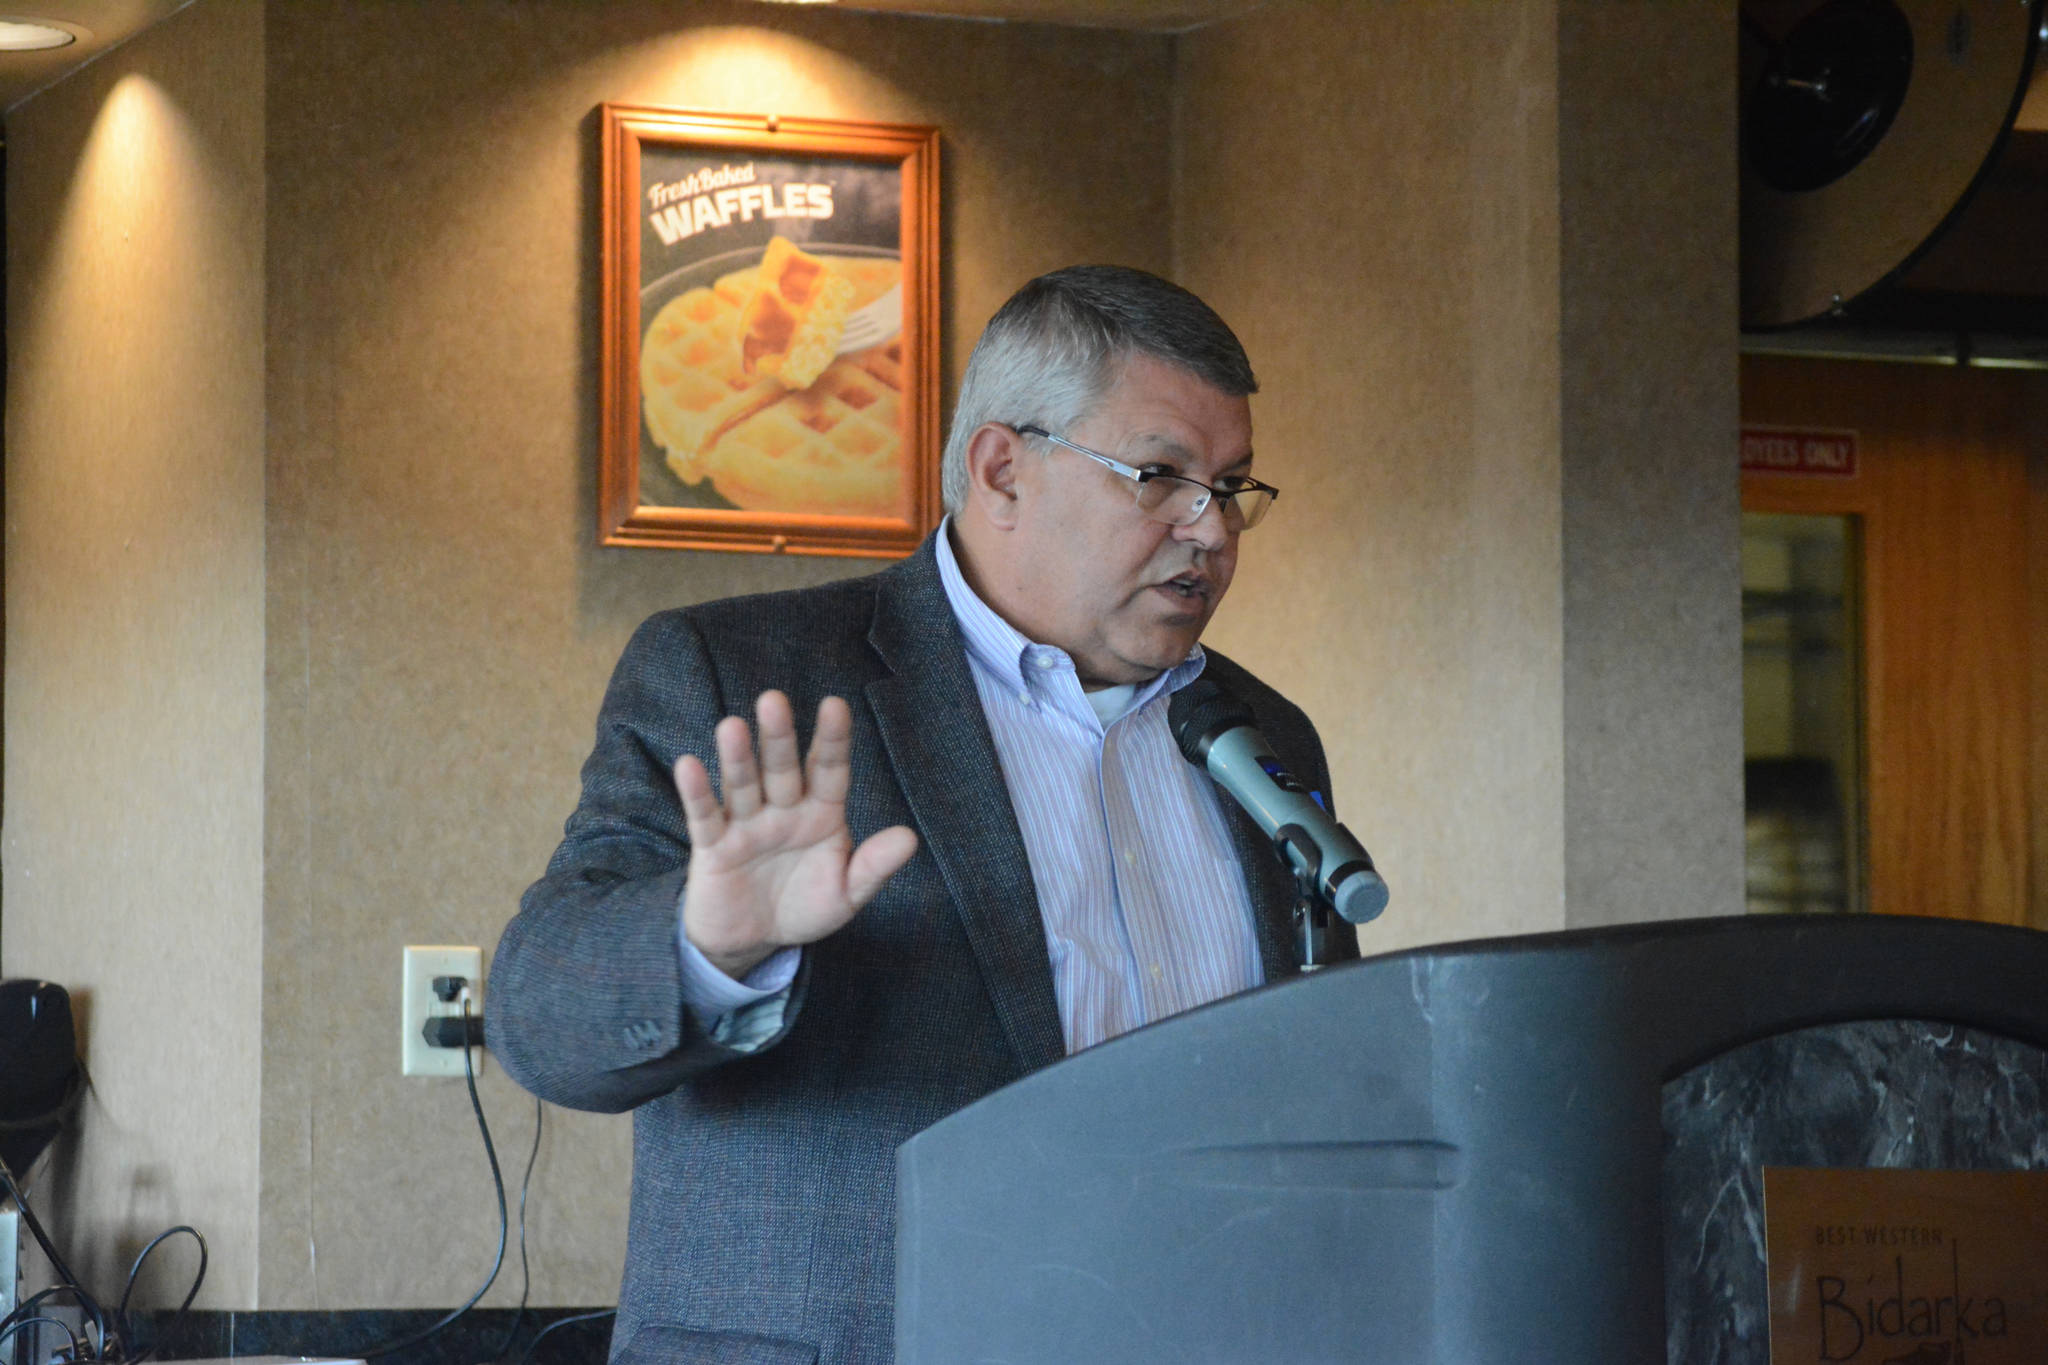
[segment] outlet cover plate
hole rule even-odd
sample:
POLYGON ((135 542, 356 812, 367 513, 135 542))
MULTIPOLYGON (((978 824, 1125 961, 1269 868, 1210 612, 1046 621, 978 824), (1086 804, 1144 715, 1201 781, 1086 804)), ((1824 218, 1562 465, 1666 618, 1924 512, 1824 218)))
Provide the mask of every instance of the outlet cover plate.
MULTIPOLYGON (((470 1013, 481 1019, 483 1012, 482 950, 473 946, 405 946, 401 1017, 403 1076, 460 1077, 464 1074, 463 1048, 432 1048, 421 1035, 428 1018, 462 1015, 461 1000, 442 1002, 433 992, 433 980, 440 976, 463 976, 470 984, 470 1013)), ((483 1048, 470 1048, 473 1067, 480 1075, 483 1069, 483 1048)))

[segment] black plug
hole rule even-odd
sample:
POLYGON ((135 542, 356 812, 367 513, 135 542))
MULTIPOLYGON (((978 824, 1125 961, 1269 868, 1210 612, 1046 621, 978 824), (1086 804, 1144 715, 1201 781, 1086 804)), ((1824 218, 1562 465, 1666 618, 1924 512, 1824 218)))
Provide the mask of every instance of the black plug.
POLYGON ((482 1017, 473 1015, 431 1016, 423 1025, 422 1036, 429 1046, 439 1048, 459 1048, 468 1045, 482 1047, 485 1042, 482 1017))
POLYGON ((432 990, 436 997, 444 1003, 453 1003, 468 984, 466 977, 459 975, 435 976, 432 981, 432 990))

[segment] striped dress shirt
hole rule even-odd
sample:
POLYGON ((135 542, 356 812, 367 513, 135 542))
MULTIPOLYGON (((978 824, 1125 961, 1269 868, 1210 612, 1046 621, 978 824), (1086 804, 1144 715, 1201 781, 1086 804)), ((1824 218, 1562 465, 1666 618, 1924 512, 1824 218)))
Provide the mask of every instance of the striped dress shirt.
MULTIPOLYGON (((1167 725, 1169 695, 1201 674, 1206 660, 1198 645, 1184 662, 1144 684, 1086 693, 1066 652, 1028 640, 988 607, 966 582, 951 547, 949 518, 938 535, 937 558, 944 590, 965 638, 968 660, 1024 843, 1039 904, 1066 1047, 1069 1054, 1139 1026, 1254 986, 1263 979, 1247 887, 1210 778, 1182 757, 1167 725)), ((741 981, 730 979, 699 952, 682 931, 678 901, 684 1003, 722 1043, 750 1051, 778 1030, 801 953, 780 949, 741 981)))
POLYGON ((1067 1050, 1071 1053, 1144 1024, 1256 985, 1263 978, 1247 888, 1211 780, 1182 757, 1168 729, 1169 694, 1198 677, 1206 662, 1198 645, 1184 662, 1144 684, 1085 694, 1070 656, 1058 648, 1031 642, 988 607, 966 582, 951 548, 948 523, 938 535, 937 558, 944 589, 965 638, 968 659, 1026 849, 1039 904, 1067 1050))

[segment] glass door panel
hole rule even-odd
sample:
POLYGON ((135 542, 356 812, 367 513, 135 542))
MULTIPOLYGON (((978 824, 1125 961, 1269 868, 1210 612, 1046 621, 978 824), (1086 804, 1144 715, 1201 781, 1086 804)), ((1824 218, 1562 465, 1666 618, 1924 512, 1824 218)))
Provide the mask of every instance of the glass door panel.
POLYGON ((1866 906, 1863 819, 1864 806, 1857 525, 1853 517, 1744 513, 1742 546, 1745 773, 1746 901, 1750 912, 1835 912, 1863 910, 1866 906))

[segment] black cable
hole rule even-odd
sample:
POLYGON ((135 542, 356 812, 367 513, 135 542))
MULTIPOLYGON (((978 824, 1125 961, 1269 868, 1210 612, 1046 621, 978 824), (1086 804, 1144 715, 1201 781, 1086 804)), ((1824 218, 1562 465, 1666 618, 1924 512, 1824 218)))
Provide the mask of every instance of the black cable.
MULTIPOLYGON (((69 1293, 83 1312, 90 1312, 76 1285, 50 1285, 45 1289, 39 1289, 24 1299, 18 1307, 5 1318, 0 1318, 0 1333, 6 1330, 24 1318, 33 1318, 46 1300, 56 1293, 69 1293)), ((100 1348, 100 1357, 106 1356, 106 1348, 103 1344, 100 1348)), ((100 1342, 106 1341, 106 1332, 100 1332, 100 1342)))
POLYGON ((45 1323, 58 1326, 71 1341, 72 1359, 76 1361, 84 1359, 82 1345, 76 1333, 60 1319, 47 1316, 34 1316, 15 1323, 13 1325, 0 1330, 0 1343, 29 1326, 45 1323))
POLYGON ((540 1343, 548 1336, 561 1328, 575 1324, 615 1316, 617 1309, 611 1309, 578 1315, 558 1320, 540 1331, 534 1338, 520 1358, 518 1365, 529 1365, 540 1343))
POLYGON ((74 1286, 61 1284, 48 1287, 38 1291, 22 1301, 15 1310, 0 1319, 0 1333, 4 1333, 22 1321, 37 1316, 35 1310, 54 1295, 69 1294, 84 1307, 78 1291, 74 1286))
MULTIPOLYGON (((159 1234, 142 1249, 131 1267, 116 1313, 116 1319, 126 1327, 128 1306, 132 1292, 144 1263, 157 1246, 174 1235, 182 1232, 190 1235, 197 1244, 199 1259, 198 1268, 188 1292, 164 1329, 168 1331, 183 1319, 203 1283, 208 1265, 208 1249, 204 1237, 190 1225, 178 1225, 159 1234)), ((161 1337, 160 1333, 138 1354, 132 1354, 129 1359, 137 1365, 153 1356, 161 1337)))
POLYGON ((79 1282, 50 1241, 4 1161, 0 1159, 0 1183, 19 1208, 33 1236, 62 1280, 75 1287, 79 1282))
MULTIPOLYGON (((172 1320, 172 1325, 187 1312, 204 1280, 208 1263, 208 1251, 203 1236, 189 1225, 180 1225, 160 1234, 144 1247, 132 1267, 114 1318, 124 1329, 115 1339, 127 1349, 132 1349, 132 1342, 126 1331, 128 1304, 141 1267, 152 1251, 166 1239, 181 1232, 191 1235, 198 1244, 200 1263, 193 1282, 172 1320)), ((20 1321, 34 1314, 34 1310, 51 1297, 67 1293, 89 1310, 89 1296, 83 1295, 75 1285, 59 1284, 40 1290, 23 1301, 15 1311, 0 1319, 0 1333, 6 1332, 20 1321)), ((148 1360, 157 1347, 152 1345, 132 1357, 131 1365, 148 1360)), ((98 1357, 103 1360, 109 1359, 104 1344, 108 1337, 103 1329, 98 1357)))
POLYGON ((530 1293, 530 1269, 528 1259, 526 1233, 526 1216, 530 1183, 541 1141, 545 1107, 536 1096, 534 1136, 521 1184, 518 1208, 518 1241, 522 1278, 522 1288, 518 1307, 505 1337, 491 1357, 492 1361, 501 1361, 507 1356, 523 1322, 530 1293))
MULTIPOLYGON (((44 1288, 25 1299, 10 1313, 0 1318, 0 1335, 6 1334, 23 1321, 40 1316, 35 1312, 44 1302, 56 1295, 69 1295, 80 1305, 82 1316, 92 1311, 90 1296, 83 1294, 78 1287, 68 1284, 59 1284, 44 1288)), ((94 1319, 95 1325, 101 1327, 100 1346, 95 1354, 85 1358, 107 1359, 105 1344, 108 1338, 103 1324, 94 1319)))
POLYGON ((75 1300, 78 1292, 70 1285, 54 1285, 38 1291, 20 1303, 16 1309, 4 1317, 0 1317, 0 1330, 10 1325, 17 1319, 30 1315, 34 1308, 53 1295, 62 1294, 72 1294, 75 1300))
MULTIPOLYGON (((100 1329, 100 1356, 105 1357, 109 1338, 108 1320, 104 1309, 71 1271, 48 1237, 5 1162, 0 1160, 0 1183, 18 1208, 34 1239, 47 1257, 61 1282, 61 1286, 74 1293, 81 1307, 92 1315, 100 1329)), ((114 1337, 124 1357, 127 1353, 125 1340, 117 1332, 114 1337)))
POLYGON ((4 1329, 18 1318, 29 1315, 34 1308, 53 1295, 69 1293, 76 1297, 76 1291, 67 1285, 56 1285, 40 1290, 21 1302, 15 1310, 4 1317, 0 1317, 0 1329, 4 1329))
MULTIPOLYGON (((493 1267, 480 1288, 462 1305, 420 1332, 365 1352, 340 1353, 347 1357, 366 1360, 388 1355, 419 1345, 447 1328, 473 1308, 493 1284, 503 1264, 508 1239, 509 1223, 506 1194, 498 1161, 476 1087, 471 1044, 466 1028, 463 1049, 464 1066, 469 1098, 478 1123, 495 1188, 499 1217, 499 1232, 493 1267)), ((465 997, 461 1015, 466 1022, 471 1016, 468 1001, 465 997)))

